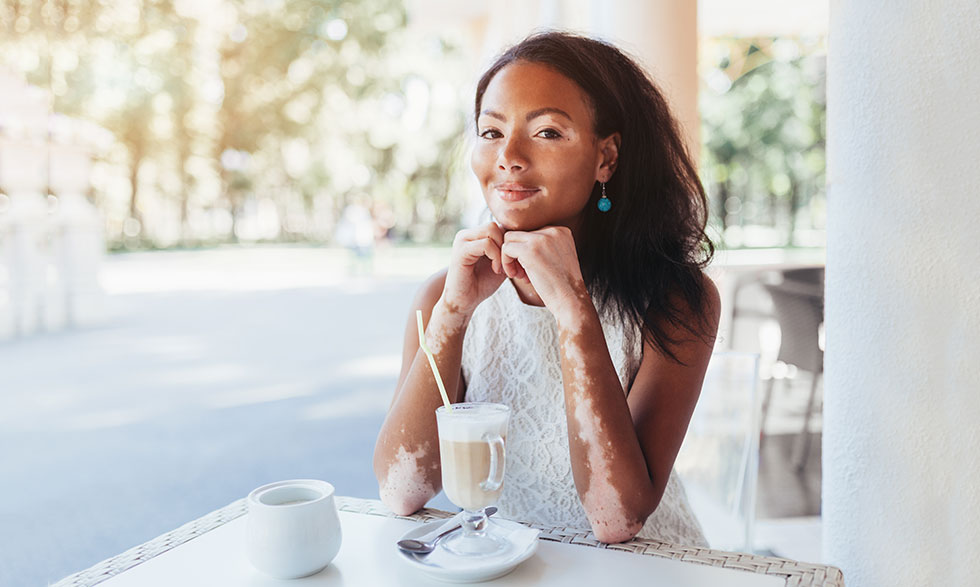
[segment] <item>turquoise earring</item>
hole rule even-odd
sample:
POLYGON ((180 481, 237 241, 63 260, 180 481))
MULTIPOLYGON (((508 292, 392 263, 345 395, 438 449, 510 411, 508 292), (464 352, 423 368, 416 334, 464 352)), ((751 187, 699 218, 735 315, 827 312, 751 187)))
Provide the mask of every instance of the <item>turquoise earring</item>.
POLYGON ((601 197, 597 204, 598 209, 602 212, 607 212, 611 209, 612 205, 606 194, 606 185, 604 181, 601 185, 602 192, 601 197))

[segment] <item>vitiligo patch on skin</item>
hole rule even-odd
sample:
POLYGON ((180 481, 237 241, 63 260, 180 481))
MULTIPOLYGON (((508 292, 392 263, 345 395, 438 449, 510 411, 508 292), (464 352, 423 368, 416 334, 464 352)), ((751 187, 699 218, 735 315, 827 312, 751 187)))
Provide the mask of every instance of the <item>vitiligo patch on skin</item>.
POLYGON ((400 446, 383 482, 379 489, 380 497, 383 502, 394 511, 401 515, 413 512, 424 505, 435 492, 433 486, 426 480, 427 476, 424 470, 422 461, 427 453, 425 445, 410 453, 404 446, 400 446))
POLYGON ((581 346, 573 342, 582 336, 582 332, 570 332, 562 335, 560 343, 563 350, 568 378, 566 382, 571 392, 572 420, 569 424, 574 436, 569 440, 578 446, 581 454, 585 456, 586 474, 576 476, 576 481, 587 516, 600 539, 612 542, 616 542, 632 538, 642 527, 642 520, 635 520, 624 507, 621 491, 613 484, 614 472, 611 466, 613 445, 603 432, 589 389, 595 387, 595 380, 587 373, 584 352, 581 346))
POLYGON ((566 367, 570 371, 571 377, 571 381, 576 388, 582 390, 594 384, 592 378, 587 371, 585 358, 579 345, 574 344, 575 340, 582 337, 581 328, 574 330, 570 329, 560 335, 560 345, 567 363, 566 367))
MULTIPOLYGON (((576 475, 575 480, 580 494, 587 494, 590 488, 592 473, 592 464, 595 456, 589 442, 589 434, 585 432, 579 415, 583 409, 591 409, 581 405, 581 399, 585 395, 582 391, 585 386, 591 383, 591 378, 587 375, 584 358, 581 351, 573 341, 581 336, 581 331, 574 331, 562 330, 559 337, 559 342, 564 360, 563 364, 564 380, 566 386, 575 388, 577 392, 573 394, 574 415, 576 420, 569 422, 569 432, 575 431, 574 435, 570 435, 569 441, 576 444, 581 454, 585 454, 585 467, 589 472, 584 475, 576 475)), ((595 437, 594 430, 590 436, 595 437)))
POLYGON ((613 484, 614 473, 610 465, 612 445, 610 441, 602 442, 601 437, 600 424, 593 408, 593 400, 580 390, 575 395, 574 419, 577 425, 577 439, 585 449, 589 473, 589 480, 581 495, 583 505, 594 530, 603 530, 596 533, 607 540, 616 541, 633 537, 643 525, 632 518, 623 506, 621 493, 613 484))
POLYGON ((512 209, 524 210, 530 208, 532 202, 528 199, 524 200, 513 202, 507 202, 507 206, 512 209))
MULTIPOLYGON (((426 329, 426 342, 430 350, 435 355, 439 354, 450 339, 458 336, 463 327, 461 326, 452 327, 448 326, 439 330, 431 329, 426 329)), ((454 312, 451 306, 447 306, 451 314, 454 312)))

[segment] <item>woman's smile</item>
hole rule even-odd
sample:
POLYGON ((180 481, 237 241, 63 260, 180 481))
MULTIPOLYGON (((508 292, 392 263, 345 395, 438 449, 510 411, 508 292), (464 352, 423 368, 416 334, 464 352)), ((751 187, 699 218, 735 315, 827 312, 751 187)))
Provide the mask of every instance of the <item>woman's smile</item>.
POLYGON ((540 188, 525 185, 517 183, 501 183, 494 186, 494 191, 499 198, 506 202, 519 202, 527 199, 541 192, 540 188))

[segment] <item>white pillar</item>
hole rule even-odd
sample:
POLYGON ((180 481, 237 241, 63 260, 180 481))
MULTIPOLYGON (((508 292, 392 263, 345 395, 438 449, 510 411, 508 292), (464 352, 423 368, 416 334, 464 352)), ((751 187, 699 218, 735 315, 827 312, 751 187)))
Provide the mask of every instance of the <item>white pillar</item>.
POLYGON ((47 148, 45 144, 32 140, 11 140, 0 136, 0 187, 9 195, 10 203, 4 223, 6 233, 3 237, 4 262, 8 270, 12 332, 21 336, 32 334, 44 325, 46 294, 45 234, 43 230, 47 215, 47 206, 44 194, 47 166, 47 148))
POLYGON ((43 231, 47 213, 47 206, 44 193, 47 180, 47 151, 46 140, 51 97, 37 88, 29 86, 19 78, 0 69, 0 187, 10 199, 0 223, 0 248, 1 264, 6 266, 8 295, 0 297, 0 338, 12 334, 27 335, 42 327, 44 316, 46 271, 44 253, 46 237, 43 231))
POLYGON ((64 322, 73 326, 90 326, 102 321, 104 313, 104 294, 98 279, 105 248, 102 218, 97 208, 87 200, 85 193, 89 191, 92 162, 90 155, 86 149, 76 145, 51 143, 51 171, 50 188, 58 196, 58 210, 53 219, 53 256, 59 280, 60 298, 57 302, 64 322))
POLYGON ((698 107, 698 77, 697 70, 698 48, 697 0, 621 0, 614 2, 591 0, 591 31, 612 42, 632 55, 647 69, 665 94, 669 104, 685 135, 691 153, 696 162, 700 154, 700 121, 698 107))
POLYGON ((824 558, 843 570, 848 587, 944 585, 976 585, 980 575, 980 326, 980 110, 976 105, 980 84, 974 57, 980 53, 980 5, 974 0, 947 0, 939 6, 914 0, 833 0, 831 7, 828 86, 828 235, 826 297, 826 387, 823 448, 824 558))

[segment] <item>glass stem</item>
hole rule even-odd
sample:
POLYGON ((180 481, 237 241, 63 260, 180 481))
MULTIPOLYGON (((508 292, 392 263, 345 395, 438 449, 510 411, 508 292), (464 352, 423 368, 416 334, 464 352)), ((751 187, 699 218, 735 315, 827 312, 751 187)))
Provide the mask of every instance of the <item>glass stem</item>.
POLYGON ((488 523, 488 519, 483 509, 475 511, 465 510, 462 519, 462 527, 464 536, 468 538, 482 538, 485 534, 488 523))

